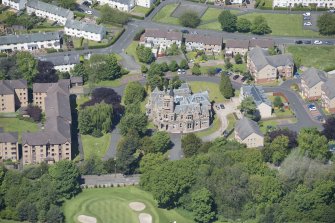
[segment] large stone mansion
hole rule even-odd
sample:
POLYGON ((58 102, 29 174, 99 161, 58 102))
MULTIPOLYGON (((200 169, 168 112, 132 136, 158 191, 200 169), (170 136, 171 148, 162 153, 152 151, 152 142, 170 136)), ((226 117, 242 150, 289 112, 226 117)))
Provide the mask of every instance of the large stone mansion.
POLYGON ((213 116, 212 108, 207 91, 196 93, 192 93, 188 84, 183 83, 180 88, 160 91, 157 87, 151 94, 148 102, 146 106, 146 112, 149 117, 158 128, 161 131, 167 131, 173 133, 187 133, 205 129, 209 127, 213 116))

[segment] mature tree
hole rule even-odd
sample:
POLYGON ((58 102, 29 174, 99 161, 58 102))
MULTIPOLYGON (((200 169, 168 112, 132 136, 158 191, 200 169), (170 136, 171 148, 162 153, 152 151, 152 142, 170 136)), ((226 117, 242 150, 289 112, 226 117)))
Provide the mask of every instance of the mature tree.
POLYGON ((146 47, 143 45, 138 45, 136 49, 136 53, 140 61, 141 62, 149 64, 154 61, 154 56, 151 50, 151 48, 146 47))
POLYGON ((59 6, 64 7, 62 8, 73 9, 71 10, 75 9, 76 3, 76 1, 74 0, 58 0, 59 6))
POLYGON ((216 217, 216 214, 214 210, 214 202, 211 196, 211 194, 209 190, 205 188, 202 188, 202 189, 195 191, 191 194, 192 200, 192 211, 194 215, 194 219, 196 222, 203 223, 209 223, 214 221, 216 217))
POLYGON ((136 131, 130 130, 129 131, 124 137, 120 138, 122 139, 118 142, 117 148, 116 159, 116 164, 119 170, 121 171, 125 174, 130 174, 134 172, 138 165, 139 157, 135 154, 136 150, 140 148, 140 139, 136 131))
POLYGON ((280 108, 284 105, 283 104, 282 100, 280 96, 276 96, 274 99, 273 105, 278 108, 280 108))
POLYGON ((262 16, 256 16, 254 19, 253 23, 251 27, 251 32, 255 34, 261 35, 268 34, 272 32, 271 28, 268 25, 266 19, 262 16))
POLYGON ((186 59, 183 59, 183 61, 182 59, 179 65, 179 66, 181 69, 185 69, 185 70, 189 69, 188 63, 186 59))
POLYGON ((116 23, 121 24, 123 25, 127 23, 129 19, 129 15, 128 14, 121 11, 120 10, 111 8, 108 4, 106 4, 102 6, 100 10, 100 22, 105 23, 116 23))
POLYGON ((125 114, 122 118, 119 125, 120 131, 122 135, 126 135, 129 131, 134 131, 137 133, 141 134, 145 133, 148 120, 147 121, 147 116, 143 113, 141 112, 139 104, 131 104, 127 106, 127 109, 125 114))
POLYGON ((172 43, 170 47, 166 49, 166 53, 168 56, 179 55, 180 53, 180 51, 177 44, 176 43, 172 43))
POLYGON ((267 133, 267 135, 266 139, 269 139, 269 143, 270 143, 276 138, 279 136, 285 136, 287 137, 289 141, 288 146, 291 149, 296 148, 298 144, 297 141, 297 133, 294 131, 288 130, 290 129, 285 128, 283 129, 279 128, 267 133))
POLYGON ((249 118, 254 119, 252 120, 257 120, 257 107, 252 97, 245 97, 247 98, 243 99, 239 107, 239 108, 243 114, 249 118))
POLYGON ((303 128, 305 129, 301 129, 298 135, 298 144, 300 149, 307 155, 311 158, 313 159, 317 158, 318 159, 324 159, 328 158, 329 154, 328 147, 328 143, 327 138, 323 135, 315 128, 303 128))
POLYGON ((199 150, 202 145, 202 140, 193 133, 189 133, 182 137, 181 144, 182 149, 185 157, 190 157, 197 154, 199 150))
POLYGON ((250 32, 252 23, 247 19, 245 18, 238 18, 237 23, 237 31, 243 33, 245 33, 250 32))
POLYGON ((144 87, 138 82, 130 82, 126 87, 124 93, 124 104, 126 105, 136 103, 134 104, 139 103, 143 101, 146 93, 144 87))
POLYGON ((80 174, 78 169, 76 165, 71 161, 66 160, 62 160, 49 167, 49 174, 54 185, 55 185, 58 192, 59 196, 60 199, 64 198, 68 199, 80 192, 80 183, 79 185, 80 178, 80 174))
POLYGON ((163 79, 164 73, 163 69, 165 69, 167 68, 164 68, 164 63, 162 63, 163 65, 159 64, 158 64, 154 62, 154 63, 151 64, 148 73, 148 78, 147 76, 148 83, 151 88, 151 89, 155 89, 157 87, 160 89, 164 88, 163 87, 163 79))
POLYGON ((200 24, 201 20, 197 12, 193 11, 186 11, 188 12, 184 12, 179 18, 179 21, 182 26, 187 27, 194 28, 198 26, 200 24))
POLYGON ((168 72, 169 71, 169 67, 167 63, 168 62, 164 62, 160 64, 159 65, 162 72, 168 72))
POLYGON ((218 18, 219 23, 220 22, 222 30, 224 31, 231 32, 235 32, 237 27, 237 16, 233 14, 228 10, 225 10, 221 12, 218 18))
POLYGON ((178 69, 179 68, 177 62, 174 60, 170 62, 169 66, 169 70, 172 72, 176 72, 178 69))
POLYGON ((73 76, 77 76, 82 77, 84 82, 88 81, 88 75, 87 71, 82 63, 78 64, 76 64, 71 72, 71 73, 73 76))
POLYGON ((278 179, 272 176, 251 175, 250 178, 249 184, 251 193, 253 200, 257 203, 273 203, 278 202, 280 198, 283 194, 283 191, 281 183, 278 179))
POLYGON ((41 120, 42 114, 42 110, 37 106, 30 104, 29 104, 26 111, 27 111, 28 114, 33 121, 38 122, 41 120))
POLYGON ((320 34, 325 35, 334 35, 335 33, 335 14, 327 13, 324 14, 318 17, 317 24, 317 25, 319 29, 320 34))
POLYGON ((113 80, 121 77, 122 73, 121 70, 121 66, 119 65, 116 57, 115 54, 109 54, 106 58, 106 63, 105 72, 106 74, 104 78, 101 79, 106 80, 113 80))
POLYGON ((335 140, 335 117, 334 115, 330 117, 329 117, 323 125, 324 128, 322 134, 329 140, 335 140))
POLYGON ((184 81, 180 80, 179 76, 175 75, 177 76, 173 76, 171 80, 169 80, 169 88, 171 88, 176 89, 180 87, 183 82, 184 81))
POLYGON ((192 75, 197 75, 198 76, 202 74, 200 67, 201 66, 197 63, 195 63, 191 71, 192 71, 192 75))
POLYGON ((103 134, 101 133, 106 133, 110 130, 112 126, 113 112, 113 107, 110 105, 103 102, 104 103, 97 104, 93 106, 88 106, 84 108, 79 110, 79 114, 78 119, 79 127, 78 125, 79 131, 83 134, 91 134, 97 137, 101 136, 103 134))
POLYGON ((22 73, 22 77, 31 85, 36 76, 38 72, 37 69, 37 62, 33 56, 28 52, 25 52, 23 51, 16 54, 16 63, 20 72, 22 73))
POLYGON ((91 155, 87 160, 86 157, 84 161, 80 163, 79 168, 80 173, 83 175, 93 175, 104 174, 108 173, 104 170, 104 164, 100 158, 94 155, 91 155))
POLYGON ((143 73, 147 73, 148 71, 148 69, 146 65, 142 64, 141 67, 141 72, 143 73))
POLYGON ((23 78, 17 67, 15 58, 13 57, 9 57, 5 58, 2 58, 0 61, 0 80, 13 79, 18 79, 23 78))
POLYGON ((242 56, 238 53, 234 56, 235 63, 238 64, 242 64, 243 62, 242 56))
POLYGON ((223 74, 221 76, 220 86, 219 86, 221 94, 226 98, 228 99, 234 96, 234 90, 232 86, 231 82, 228 76, 223 74))
POLYGON ((47 61, 38 61, 38 65, 37 68, 38 72, 34 80, 34 83, 54 83, 58 81, 58 76, 55 69, 54 70, 54 66, 51 62, 47 61))
POLYGON ((170 142, 170 137, 168 133, 166 132, 155 132, 151 138, 154 146, 156 150, 151 152, 159 152, 164 153, 169 149, 171 148, 172 144, 171 140, 170 142))
MULTIPOLYGON (((161 153, 148 153, 143 156, 140 162, 140 172, 143 173, 147 173, 157 168, 165 162, 169 161, 168 160, 167 156, 161 153)), ((142 178, 141 177, 141 182, 144 183, 147 181, 142 178)))
POLYGON ((279 165, 284 159, 288 154, 290 151, 289 144, 289 140, 287 136, 279 135, 281 136, 276 137, 270 144, 266 145, 262 152, 265 161, 273 163, 276 165, 279 165))
POLYGON ((19 218, 20 221, 24 221, 27 220, 30 222, 37 222, 37 214, 36 206, 32 203, 26 200, 23 200, 18 204, 16 209, 17 209, 18 214, 19 218))
POLYGON ((233 65, 227 57, 225 60, 225 66, 226 70, 231 70, 232 67, 233 69, 233 65))
POLYGON ((46 214, 46 222, 49 223, 58 223, 63 222, 64 218, 63 214, 61 210, 58 206, 54 205, 51 205, 50 208, 46 214))

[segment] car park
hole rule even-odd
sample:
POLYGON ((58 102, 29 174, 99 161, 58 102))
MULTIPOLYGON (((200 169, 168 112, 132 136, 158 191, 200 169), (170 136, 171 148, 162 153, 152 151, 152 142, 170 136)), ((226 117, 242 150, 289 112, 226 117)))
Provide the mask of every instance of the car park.
POLYGON ((233 75, 233 80, 237 80, 239 77, 239 75, 235 75, 234 77, 233 75))
POLYGON ((296 40, 295 43, 298 44, 302 44, 304 42, 301 40, 296 40))
POLYGON ((309 40, 306 40, 302 42, 305 44, 309 44, 313 43, 309 40))
POLYGON ((311 111, 316 111, 317 110, 315 105, 313 104, 308 104, 308 109, 311 111))
POLYGON ((321 45, 322 43, 322 41, 320 40, 315 40, 314 43, 316 45, 321 45))
POLYGON ((302 19, 306 20, 310 20, 312 18, 308 16, 304 16, 304 18, 302 19))
POLYGON ((310 22, 304 22, 304 26, 312 26, 312 23, 310 22))

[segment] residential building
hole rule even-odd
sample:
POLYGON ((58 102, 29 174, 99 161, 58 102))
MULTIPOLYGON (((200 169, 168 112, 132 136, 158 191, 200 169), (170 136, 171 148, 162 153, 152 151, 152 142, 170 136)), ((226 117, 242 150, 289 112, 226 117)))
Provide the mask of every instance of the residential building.
POLYGON ((265 94, 263 89, 261 86, 249 85, 245 85, 241 87, 240 92, 240 97, 239 95, 240 103, 241 101, 248 97, 252 97, 256 105, 259 112, 260 116, 262 119, 266 118, 270 118, 272 115, 272 104, 271 102, 265 94))
POLYGON ((275 44, 274 40, 270 39, 260 38, 262 39, 256 38, 254 38, 250 40, 249 45, 249 50, 251 50, 255 48, 255 47, 259 47, 265 50, 267 50, 274 47, 275 45, 275 44))
POLYGON ((235 139, 239 142, 246 145, 248 149, 249 148, 253 148, 262 147, 264 146, 264 136, 256 122, 245 117, 243 117, 243 118, 237 121, 235 125, 235 139))
POLYGON ((24 51, 32 51, 47 48, 60 49, 60 36, 58 32, 49 32, 45 33, 37 33, 18 35, 14 35, 0 36, 0 52, 24 51))
POLYGON ((66 25, 65 23, 64 31, 66 35, 78 37, 82 37, 85 39, 96 41, 102 41, 106 34, 106 29, 102 26, 94 24, 87 23, 76 20, 67 20, 66 25))
POLYGON ((243 56, 248 52, 249 48, 249 40, 245 40, 231 39, 232 40, 227 40, 225 47, 225 55, 228 57, 233 57, 239 54, 242 56, 243 56))
POLYGON ((79 76, 74 76, 70 78, 71 86, 71 88, 75 87, 79 87, 83 86, 83 78, 79 76))
POLYGON ((180 32, 175 31, 171 31, 156 29, 145 29, 145 33, 141 36, 140 43, 141 44, 146 46, 147 47, 156 48, 160 48, 164 50, 170 47, 173 43, 177 44, 178 47, 181 47, 182 39, 182 33, 180 32))
POLYGON ((155 2, 155 0, 136 0, 135 3, 136 5, 148 8, 152 7, 152 6, 155 2))
POLYGON ((326 72, 319 70, 315 68, 310 68, 304 72, 303 73, 301 79, 301 93, 303 98, 305 98, 309 100, 316 100, 320 98, 321 98, 322 93, 321 88, 327 79, 326 72))
POLYGON ((128 12, 135 6, 135 0, 98 0, 99 4, 102 5, 107 4, 111 7, 117 9, 121 11, 128 12))
POLYGON ((318 8, 319 7, 326 7, 330 8, 335 7, 335 1, 333 0, 295 0, 274 0, 273 3, 273 7, 296 7, 300 5, 307 7, 311 5, 312 4, 316 4, 318 8))
POLYGON ((146 105, 146 113, 160 131, 165 131, 175 133, 186 133, 201 130, 208 128, 213 116, 211 105, 207 91, 192 94, 191 90, 188 85, 189 84, 183 83, 180 88, 161 91, 156 88, 149 97, 148 103, 146 105))
POLYGON ((80 57, 79 55, 69 54, 70 55, 62 56, 44 57, 40 57, 39 60, 42 61, 47 61, 51 62, 54 66, 54 69, 59 71, 62 72, 71 72, 75 65, 80 64, 80 57))
POLYGON ((27 1, 28 0, 3 0, 2 3, 3 5, 8 6, 13 9, 18 10, 18 11, 21 10, 25 9, 27 1))
POLYGON ((293 74, 294 68, 294 64, 292 56, 289 54, 269 55, 268 51, 263 49, 259 47, 255 47, 248 53, 247 62, 247 67, 249 71, 254 78, 256 83, 265 83, 274 81, 278 78, 291 78, 293 74))
POLYGON ((185 35, 185 42, 186 50, 190 51, 195 50, 202 50, 206 52, 207 53, 213 53, 217 54, 221 52, 223 43, 222 36, 205 35, 197 34, 189 34, 185 35))
POLYGON ((19 159, 19 154, 18 137, 18 133, 16 132, 0 132, 0 161, 10 160, 14 162, 18 161, 19 159))
POLYGON ((325 81, 321 87, 321 101, 322 107, 326 109, 329 112, 334 114, 335 112, 335 78, 329 78, 329 79, 325 81))
POLYGON ((68 9, 63 8, 37 0, 29 0, 27 4, 27 13, 30 14, 35 13, 36 16, 48 19, 49 20, 57 22, 63 25, 65 25, 66 21, 69 19, 74 19, 74 13, 68 9))
POLYGON ((0 112, 15 112, 17 108, 29 106, 28 105, 28 92, 27 81, 25 80, 0 80, 0 112))
MULTIPOLYGON (((39 87, 46 89, 42 110, 45 111, 46 122, 43 130, 38 132, 30 133, 22 133, 22 159, 24 165, 40 163, 46 161, 49 163, 53 163, 64 159, 71 160, 71 111, 69 99, 70 94, 69 91, 69 80, 61 80, 57 83, 47 83, 44 85, 40 85, 39 87)), ((35 101, 36 99, 34 94, 34 103, 37 104, 35 101)), ((39 97, 38 100, 42 100, 39 97)))

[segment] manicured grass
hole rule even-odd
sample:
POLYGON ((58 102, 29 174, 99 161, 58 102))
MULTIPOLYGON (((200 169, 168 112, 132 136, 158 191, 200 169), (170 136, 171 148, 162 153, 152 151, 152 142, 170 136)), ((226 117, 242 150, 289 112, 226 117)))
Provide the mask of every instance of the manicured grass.
POLYGON ((120 79, 114 79, 116 80, 111 80, 101 81, 95 84, 95 86, 104 87, 117 87, 121 85, 121 83, 120 79))
MULTIPOLYGON (((216 8, 208 8, 201 18, 202 23, 203 22, 206 22, 214 20, 217 20, 218 18, 218 17, 223 10, 224 12, 224 10, 216 8)), ((233 14, 237 14, 240 12, 237 10, 231 10, 229 11, 233 14)))
MULTIPOLYGON (((276 108, 272 109, 274 110, 274 115, 275 113, 276 117, 284 117, 293 116, 293 114, 291 110, 289 109, 284 109, 284 111, 281 111, 281 109, 276 108)), ((268 98, 270 99, 272 103, 273 103, 276 96, 269 96, 268 98)), ((278 97, 281 97, 283 103, 287 102, 286 101, 284 97, 280 96, 278 97)))
POLYGON ((272 128, 276 126, 278 125, 276 124, 278 124, 276 120, 269 120, 267 121, 263 121, 259 122, 260 129, 262 133, 266 133, 268 129, 268 126, 272 126, 272 128))
POLYGON ((234 128, 236 121, 234 114, 228 114, 227 117, 228 124, 227 129, 229 131, 234 128))
POLYGON ((209 98, 211 101, 220 102, 224 102, 225 100, 221 93, 219 89, 219 85, 215 83, 207 82, 194 81, 192 82, 188 82, 189 86, 190 85, 192 92, 197 93, 195 92, 206 91, 206 89, 209 93, 209 98))
POLYGON ((108 149, 110 141, 111 135, 112 134, 104 134, 102 137, 98 138, 88 135, 81 135, 85 159, 89 158, 90 156, 94 155, 101 158, 103 157, 108 149))
POLYGON ((201 138, 203 137, 208 136, 219 130, 221 125, 219 118, 216 116, 215 116, 214 120, 210 127, 208 129, 194 133, 199 137, 201 138))
POLYGON ((136 50, 136 49, 138 45, 138 41, 133 41, 125 50, 125 51, 128 55, 133 56, 133 57, 137 63, 141 63, 140 62, 137 55, 136 50))
POLYGON ((224 67, 224 65, 218 65, 216 66, 201 66, 200 69, 203 75, 208 75, 209 73, 209 69, 214 68, 222 68, 220 69, 225 70, 224 67))
POLYGON ((217 30, 222 30, 221 28, 221 24, 217 21, 213 22, 212 22, 201 25, 196 28, 204 29, 217 30))
POLYGON ((134 186, 128 186, 130 187, 113 188, 86 189, 74 198, 65 202, 64 206, 63 206, 66 222, 78 223, 77 217, 81 214, 96 217, 98 223, 109 223, 113 222, 118 223, 138 223, 138 213, 146 213, 151 214, 154 222, 158 222, 167 223, 172 222, 193 223, 193 221, 185 217, 177 210, 168 210, 157 208, 157 204, 153 199, 152 195, 134 186), (141 212, 136 212, 131 210, 128 206, 130 202, 136 202, 144 202, 146 208, 141 212))
POLYGON ((178 5, 179 4, 169 4, 165 6, 154 16, 153 21, 157 22, 170 24, 179 25, 179 19, 171 16, 172 13, 178 5))
POLYGON ((245 73, 247 71, 247 67, 246 63, 241 63, 243 64, 233 64, 233 66, 232 70, 238 72, 245 73))
POLYGON ((148 8, 140 6, 135 6, 131 12, 134 13, 146 14, 150 9, 151 8, 148 8))
POLYGON ((293 46, 288 46, 286 49, 287 52, 292 53, 295 58, 300 58, 301 60, 301 65, 309 67, 314 67, 322 70, 327 69, 335 69, 335 46, 299 46, 291 45, 293 46))
POLYGON ((259 16, 263 16, 266 20, 272 31, 271 35, 282 36, 297 36, 312 37, 316 37, 320 35, 317 32, 309 30, 304 30, 303 27, 303 22, 302 15, 298 14, 282 14, 262 13, 249 13, 251 14, 247 14, 239 16, 241 18, 245 18, 251 20, 249 21, 253 21, 255 17, 259 16))
POLYGON ((18 132, 19 134, 19 139, 20 141, 21 137, 22 132, 35 132, 39 130, 38 124, 36 123, 31 122, 18 119, 19 118, 0 118, 0 128, 4 128, 2 129, 6 132, 18 132))
POLYGON ((77 97, 76 100, 77 108, 79 108, 79 106, 86 102, 90 100, 90 98, 86 96, 79 96, 81 97, 77 97))

